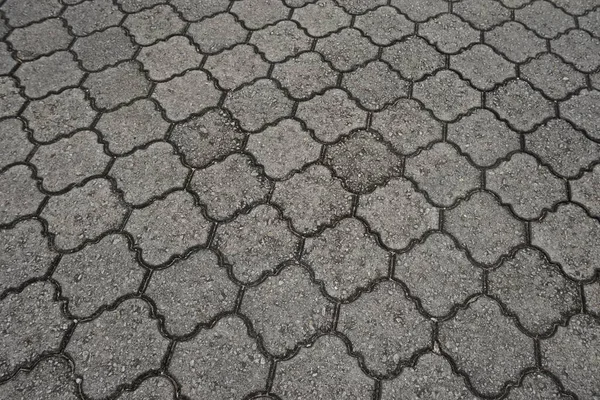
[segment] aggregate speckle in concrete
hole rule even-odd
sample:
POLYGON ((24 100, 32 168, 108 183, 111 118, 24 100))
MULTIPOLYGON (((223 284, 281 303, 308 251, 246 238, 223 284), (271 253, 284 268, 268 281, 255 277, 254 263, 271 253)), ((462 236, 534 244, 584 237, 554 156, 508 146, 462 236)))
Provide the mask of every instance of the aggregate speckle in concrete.
POLYGON ((590 400, 600 397, 600 95, 600 0, 0 0, 0 400, 436 400, 590 400))

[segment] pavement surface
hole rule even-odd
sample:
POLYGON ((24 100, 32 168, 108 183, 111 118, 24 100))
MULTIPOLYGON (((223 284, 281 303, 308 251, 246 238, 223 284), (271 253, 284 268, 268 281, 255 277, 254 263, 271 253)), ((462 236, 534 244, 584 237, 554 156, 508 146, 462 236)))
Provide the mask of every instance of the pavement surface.
POLYGON ((533 400, 600 399, 600 0, 181 0, 3 0, 0 11, 0 400, 118 399, 122 400, 489 399, 533 400))

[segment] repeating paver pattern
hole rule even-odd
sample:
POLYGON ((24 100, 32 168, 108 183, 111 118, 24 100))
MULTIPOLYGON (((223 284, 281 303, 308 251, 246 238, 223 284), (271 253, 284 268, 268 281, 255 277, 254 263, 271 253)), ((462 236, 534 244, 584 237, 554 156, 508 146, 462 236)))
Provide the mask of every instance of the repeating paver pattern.
POLYGON ((585 400, 600 397, 600 263, 600 0, 0 0, 0 399, 80 400, 205 399, 258 400, 534 399, 585 400))

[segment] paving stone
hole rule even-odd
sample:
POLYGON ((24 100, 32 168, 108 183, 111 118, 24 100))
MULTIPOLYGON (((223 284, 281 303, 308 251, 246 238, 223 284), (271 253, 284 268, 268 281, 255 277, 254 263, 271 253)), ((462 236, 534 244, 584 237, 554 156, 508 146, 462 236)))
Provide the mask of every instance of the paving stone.
POLYGON ((151 141, 164 138, 170 123, 165 121, 154 103, 146 99, 142 99, 112 112, 102 114, 95 127, 101 132, 104 140, 108 142, 108 148, 112 154, 121 154, 129 152, 137 147, 142 146, 151 141))
POLYGON ((133 392, 125 392, 117 399, 122 400, 155 400, 175 398, 176 394, 176 390, 174 387, 172 382, 167 378, 163 376, 154 376, 145 379, 133 392))
POLYGON ((385 5, 388 2, 385 0, 337 0, 337 3, 347 12, 351 14, 362 14, 379 6, 385 5))
POLYGON ((281 356, 295 349, 299 344, 304 343, 316 334, 329 331, 331 327, 334 305, 324 298, 321 294, 318 286, 312 283, 309 272, 301 266, 293 264, 285 267, 278 275, 270 277, 258 286, 246 289, 242 303, 241 312, 249 317, 253 324, 254 328, 260 336, 267 351, 271 354, 281 356), (264 302, 265 297, 274 300, 267 303, 264 302))
POLYGON ((246 38, 248 33, 236 19, 230 13, 223 13, 203 20, 199 22, 190 24, 187 33, 198 45, 203 53, 213 54, 238 43, 242 43, 246 38))
POLYGON ((183 155, 185 162, 193 167, 201 168, 206 166, 212 162, 223 158, 229 154, 241 148, 245 135, 231 118, 228 113, 221 109, 213 109, 200 116, 192 117, 189 121, 182 123, 176 125, 171 133, 170 139, 177 147, 183 155))
POLYGON ((509 8, 520 8, 529 3, 529 0, 500 0, 504 5, 505 6, 509 8))
POLYGON ((423 189, 432 201, 443 206, 450 206, 463 197, 470 191, 478 187, 480 183, 480 172, 474 167, 451 145, 444 143, 436 143, 429 149, 423 151, 413 157, 406 159, 405 164, 405 176, 414 180, 422 191, 423 189))
POLYGON ((6 0, 0 8, 8 19, 11 25, 15 27, 21 27, 29 24, 33 22, 40 21, 44 19, 58 15, 62 7, 62 6, 59 0, 6 0))
POLYGON ((219 220, 225 220, 234 216, 241 211, 257 203, 265 202, 273 185, 266 177, 262 176, 260 170, 249 157, 243 154, 235 153, 223 160, 202 170, 196 170, 190 184, 191 190, 195 192, 201 203, 206 206, 208 215, 212 218, 219 220))
POLYGON ((184 75, 176 77, 166 82, 162 82, 157 84, 153 93, 152 97, 159 102, 169 119, 175 121, 181 121, 201 112, 206 109, 217 105, 221 97, 222 93, 218 90, 205 72, 200 70, 193 70, 185 73, 184 75))
POLYGON ((411 99, 400 99, 390 106, 386 107, 383 111, 374 113, 372 121, 372 127, 399 152, 406 154, 412 153, 418 149, 426 146, 431 142, 442 138, 442 125, 437 121, 431 117, 429 113, 422 109, 419 103, 411 99))
POLYGON ((247 394, 264 388, 269 370, 266 358, 258 352, 256 342, 248 336, 247 327, 239 317, 233 316, 227 316, 218 321, 216 325, 210 329, 201 331, 195 338, 178 344, 173 355, 169 368, 180 384, 182 393, 194 399, 217 398, 224 398, 241 399, 247 394))
POLYGON ((554 0, 553 3, 565 10, 567 12, 571 14, 581 15, 594 8, 600 5, 600 2, 597 0, 554 0))
POLYGON ((28 127, 33 133, 33 138, 38 141, 43 142, 48 142, 70 134, 75 130, 89 127, 95 119, 96 113, 92 108, 83 90, 77 88, 73 89, 68 89, 58 94, 51 95, 43 99, 31 101, 21 115, 28 121, 28 127))
POLYGON ((481 100, 480 93, 475 90, 456 73, 450 70, 442 70, 420 82, 414 83, 413 95, 424 103, 425 107, 432 110, 435 116, 445 121, 451 121, 473 108, 480 106, 481 100))
POLYGON ((529 62, 521 67, 521 76, 529 81, 535 87, 543 91, 546 96, 558 100, 566 97, 586 85, 586 79, 584 75, 576 70, 570 65, 565 63, 557 56, 551 53, 547 53, 529 62))
POLYGON ((428 230, 437 228, 438 222, 438 213, 436 209, 428 204, 424 196, 416 191, 410 181, 403 178, 398 178, 390 181, 386 186, 377 188, 374 192, 361 196, 359 200, 357 215, 367 220, 372 229, 380 235, 383 244, 396 250, 404 249, 414 240, 418 239, 428 230))
POLYGON ((489 94, 487 98, 487 105, 499 114, 500 118, 505 119, 513 127, 518 130, 530 131, 545 120, 554 116, 554 106, 552 102, 544 98, 541 94, 537 92, 526 82, 521 80, 515 79, 499 87, 489 94))
POLYGON ((101 239, 98 243, 94 243, 77 252, 63 255, 52 277, 58 281, 61 287, 61 296, 68 299, 68 309, 70 313, 82 317, 89 317, 103 307, 109 306, 121 296, 130 293, 135 293, 140 285, 144 276, 144 269, 139 266, 136 260, 136 254, 128 249, 129 243, 125 236, 117 234, 111 234, 101 239))
POLYGON ((257 54, 252 46, 245 44, 240 44, 229 50, 226 50, 219 54, 208 57, 204 66, 218 82, 220 87, 229 90, 234 89, 244 83, 250 82, 260 77, 265 77, 269 69, 269 64, 261 59, 260 54, 257 54))
POLYGON ((472 47, 459 54, 451 57, 450 62, 450 68, 460 72, 472 85, 481 90, 491 90, 497 85, 508 79, 516 76, 515 66, 493 51, 488 45, 477 44, 472 47))
POLYGON ((316 2, 318 0, 284 0, 284 2, 288 7, 299 8, 304 6, 307 4, 316 2))
POLYGON ((600 284, 597 280, 596 283, 589 285, 584 285, 584 290, 585 302, 587 310, 596 314, 596 315, 600 315, 600 284))
POLYGON ((50 198, 41 215, 47 222, 49 231, 53 236, 53 244, 61 250, 69 250, 74 249, 86 242, 93 241, 106 232, 116 230, 123 221, 127 210, 121 203, 118 197, 112 190, 111 183, 102 177, 87 182, 84 186, 74 188, 62 195, 50 198))
POLYGON ((258 162, 264 166, 265 172, 270 178, 281 179, 285 178, 294 171, 298 171, 306 164, 316 161, 320 156, 322 146, 313 140, 310 135, 302 126, 298 121, 291 119, 285 119, 257 134, 252 135, 249 137, 246 149, 255 156, 258 162))
POLYGON ((457 122, 448 125, 448 139, 459 146, 462 152, 468 154, 473 161, 480 166, 484 167, 488 167, 496 163, 498 159, 505 157, 507 154, 520 148, 520 142, 519 135, 513 131, 503 122, 497 119, 493 113, 485 109, 477 109, 472 113, 462 118, 457 122))
POLYGON ((544 210, 548 210, 560 201, 567 200, 567 194, 565 182, 553 175, 547 167, 540 165, 534 157, 526 153, 515 153, 507 160, 494 169, 486 171, 486 188, 499 195, 503 203, 508 203, 515 214, 524 219, 536 219, 540 217, 544 210))
POLYGON ((21 370, 9 381, 4 384, 0 397, 1 400, 26 400, 33 399, 56 400, 76 400, 76 391, 75 378, 67 360, 59 356, 54 356, 44 359, 37 364, 32 371, 21 370))
POLYGON ((584 72, 592 72, 600 66, 600 39, 592 37, 588 32, 581 30, 572 30, 567 33, 552 41, 551 44, 552 51, 556 53, 568 62, 572 64, 578 69, 584 72))
POLYGON ((84 75, 83 71, 80 70, 73 54, 65 51, 59 51, 49 56, 45 56, 34 61, 31 61, 21 64, 14 74, 19 80, 24 87, 24 91, 27 96, 34 98, 39 98, 51 93, 53 93, 65 88, 78 85, 84 75))
POLYGON ((174 189, 183 189, 189 170, 181 164, 180 158, 171 144, 163 142, 152 143, 147 149, 140 149, 128 156, 116 159, 110 171, 110 175, 116 180, 117 188, 122 191, 124 200, 130 204, 139 205, 146 203, 160 197, 165 193, 174 189))
POLYGON ((480 34, 468 24, 455 15, 446 13, 432 19, 419 25, 419 35, 425 37, 429 42, 433 44, 441 51, 445 53, 455 53, 465 48, 471 44, 479 41, 480 34))
POLYGON ((229 280, 226 269, 220 266, 216 255, 212 251, 202 249, 190 255, 187 259, 179 260, 168 268, 154 273, 145 293, 156 302, 158 313, 166 318, 164 323, 169 333, 176 335, 184 335, 192 333, 199 323, 207 324, 219 313, 233 310, 238 290, 237 286, 229 280))
POLYGON ((376 239, 370 234, 362 223, 356 219, 344 218, 335 227, 326 229, 318 236, 306 239, 302 260, 308 264, 314 273, 315 279, 321 283, 328 295, 341 300, 347 300, 363 291, 374 281, 386 276, 388 271, 388 253, 378 245, 376 239))
POLYGON ((226 263, 230 265, 233 276, 238 280, 245 283, 255 283, 267 274, 277 270, 281 263, 294 258, 301 240, 289 230, 286 222, 281 219, 278 210, 268 205, 258 205, 247 214, 243 214, 234 220, 218 227, 215 236, 215 245, 222 254, 226 263))
POLYGON ((34 177, 36 175, 31 167, 20 164, 15 165, 0 173, 0 187, 3 189, 0 192, 0 203, 2 207, 0 210, 0 224, 8 224, 23 216, 35 214, 38 208, 45 196, 39 190, 37 186, 37 182, 34 177))
POLYGON ((123 18, 125 16, 111 0, 93 0, 82 2, 76 5, 69 6, 62 14, 75 35, 82 36, 88 35, 93 32, 104 29, 110 26, 117 26, 123 18))
POLYGON ((226 11, 231 1, 227 0, 170 0, 170 2, 183 17, 186 21, 197 21, 203 19, 203 18, 212 16, 218 13, 226 11))
POLYGON ((409 0, 391 0, 391 5, 395 7, 403 14, 407 15, 412 21, 423 22, 443 13, 448 11, 448 5, 446 2, 438 0, 425 0, 417 2, 409 0))
POLYGON ((574 279, 590 279, 598 268, 596 261, 600 255, 600 248, 594 244, 600 240, 600 222, 589 217, 581 207, 571 203, 559 205, 554 212, 546 214, 542 220, 531 224, 532 236, 532 244, 539 246, 547 252, 553 262, 560 264, 564 272, 574 279))
POLYGON ((364 107, 370 110, 380 110, 386 105, 392 103, 400 97, 408 96, 408 83, 405 81, 393 70, 386 63, 379 61, 373 61, 365 66, 361 67, 354 71, 346 74, 342 81, 342 86, 348 90, 360 103, 364 107))
POLYGON ((444 317, 453 311, 455 307, 465 302, 467 298, 481 290, 481 271, 472 265, 463 251, 456 247, 452 239, 443 233, 435 232, 428 236, 407 253, 398 254, 396 258, 395 277, 405 283, 411 294, 419 299, 421 305, 426 312, 436 318, 444 317))
POLYGON ((77 38, 73 46, 73 50, 77 55, 77 57, 83 67, 88 70, 97 71, 107 66, 112 65, 120 61, 132 58, 136 50, 136 46, 132 43, 125 30, 119 27, 113 27, 100 32, 96 32, 87 37, 77 38))
POLYGON ((600 202, 597 195, 600 191, 600 164, 597 164, 593 169, 584 173, 578 180, 572 181, 570 183, 572 194, 572 199, 584 205, 589 210, 591 214, 597 217, 600 217, 600 202))
POLYGON ((136 242, 136 246, 141 250, 142 259, 147 263, 153 266, 165 263, 175 256, 183 254, 192 247, 206 244, 211 224, 202 216, 201 208, 194 205, 194 198, 188 193, 184 191, 178 191, 168 195, 162 200, 158 200, 146 207, 133 211, 126 225, 126 230, 131 233, 136 242))
POLYGON ((595 9, 594 11, 590 12, 584 16, 578 18, 579 23, 579 27, 586 30, 596 37, 600 37, 600 9, 595 9))
POLYGON ((575 22, 573 17, 565 13, 547 1, 542 0, 531 3, 521 9, 515 10, 515 17, 517 21, 521 22, 526 26, 542 36, 550 39, 559 35, 569 29, 575 27, 575 22))
POLYGON ((578 288, 576 283, 563 277, 560 272, 558 267, 548 262, 543 254, 535 248, 524 248, 518 250, 513 257, 508 259, 498 268, 489 272, 489 293, 499 298, 511 313, 516 314, 521 324, 533 335, 548 334, 557 324, 566 322, 567 316, 579 310, 579 295, 578 288))
POLYGON ((4 17, 1 17, 0 20, 0 38, 3 40, 10 30, 10 29, 6 20, 4 17))
POLYGON ((574 397, 562 393, 553 380, 546 374, 539 372, 532 372, 523 379, 519 387, 511 389, 507 398, 509 400, 572 400, 574 397))
POLYGON ((546 46, 545 41, 537 36, 532 32, 526 29, 520 22, 509 21, 485 34, 485 42, 507 57, 507 58, 516 63, 522 63, 542 52, 546 51, 546 46))
POLYGON ((498 204, 494 196, 487 192, 480 191, 470 195, 468 199, 461 201, 458 206, 446 212, 445 228, 464 246, 468 249, 472 257, 477 261, 486 265, 492 265, 503 255, 508 254, 511 249, 525 241, 524 227, 521 222, 515 219, 507 209, 498 204))
POLYGON ((31 159, 31 163, 35 166, 37 175, 42 181, 42 185, 45 190, 53 192, 61 191, 94 175, 98 176, 102 174, 110 160, 109 156, 104 153, 103 146, 96 133, 89 131, 81 131, 70 137, 61 139, 51 144, 40 146, 31 159))
POLYGON ((327 90, 323 95, 318 95, 307 101, 299 104, 297 110, 296 115, 304 121, 309 129, 313 131, 317 139, 326 142, 335 142, 343 135, 350 133, 351 131, 365 126, 366 122, 367 113, 360 109, 344 90, 335 88, 327 90))
POLYGON ((367 368, 374 373, 384 375, 394 372, 397 368, 400 361, 407 362, 418 352, 430 347, 433 324, 418 312, 414 304, 407 297, 399 284, 389 281, 385 281, 378 284, 373 291, 364 294, 356 300, 348 304, 342 304, 339 317, 338 330, 349 338, 353 344, 353 350, 361 354, 364 359, 367 368))
POLYGON ((315 233, 325 225, 331 224, 334 220, 350 213, 352 200, 351 195, 344 190, 340 182, 333 177, 328 169, 320 165, 313 165, 300 173, 296 174, 288 180, 276 183, 272 200, 283 208, 283 215, 290 220, 294 229, 303 234, 315 233))
POLYGON ((412 36, 404 41, 396 43, 389 47, 383 48, 382 60, 386 61, 392 68, 396 70, 405 78, 411 80, 417 80, 429 73, 444 66, 444 56, 438 52, 423 39, 417 36, 412 36))
POLYGON ((102 109, 112 109, 124 104, 128 103, 137 98, 147 96, 150 90, 150 83, 146 78, 139 63, 128 61, 109 68, 102 71, 89 74, 82 85, 87 89, 96 106, 102 109))
POLYGON ((180 19, 179 15, 170 7, 164 4, 160 4, 152 8, 128 15, 123 24, 134 38, 135 42, 140 45, 150 45, 175 34, 181 33, 187 24, 180 19))
POLYGON ((6 76, 0 76, 0 99, 2 100, 0 103, 0 118, 8 116, 16 115, 20 108, 25 103, 25 99, 21 96, 16 82, 13 78, 6 76))
POLYGON ((124 384, 129 384, 143 373, 152 369, 158 369, 170 342, 161 336, 157 326, 157 322, 150 317, 150 307, 146 302, 140 299, 131 299, 123 302, 114 310, 104 312, 100 317, 89 322, 80 324, 75 330, 67 346, 66 350, 75 362, 75 373, 82 376, 81 388, 84 394, 93 398, 105 397, 115 392, 118 386, 124 384))
POLYGON ((158 4, 165 3, 165 0, 116 0, 117 4, 121 5, 121 9, 127 13, 135 13, 144 9, 151 7, 158 4))
POLYGON ((307 399, 322 400, 334 398, 339 400, 366 399, 372 395, 373 381, 362 373, 356 359, 348 355, 346 346, 342 340, 335 336, 327 335, 319 338, 311 347, 302 349, 296 356, 289 360, 279 363, 277 369, 273 384, 273 391, 283 398, 291 400, 298 400, 307 399))
POLYGON ((61 303, 55 300, 56 290, 55 286, 47 282, 35 282, 25 287, 20 293, 9 293, 0 303, 0 319, 3 323, 2 335, 0 338, 0 377, 4 378, 17 371, 19 366, 31 366, 43 352, 57 352, 68 327, 68 321, 61 313, 61 303))
POLYGON ((487 297, 481 297, 469 304, 468 308, 459 311, 453 319, 442 322, 439 331, 439 339, 443 350, 453 358, 459 368, 467 374, 470 382, 476 390, 485 395, 489 396, 498 395, 507 382, 517 382, 522 370, 534 365, 534 350, 533 341, 522 333, 502 311, 498 303, 487 297))
POLYGON ((13 118, 10 118, 0 121, 0 148, 4 149, 0 155, 0 169, 12 163, 25 161, 26 157, 30 153, 34 146, 28 139, 28 133, 25 131, 23 123, 19 119, 13 118))
POLYGON ((289 57, 294 56, 303 51, 308 51, 311 47, 312 39, 305 34, 303 30, 298 27, 297 24, 291 21, 280 21, 275 25, 266 27, 258 31, 252 33, 249 43, 256 45, 259 51, 271 62, 280 62, 289 57))
POLYGON ((391 151, 387 145, 381 141, 375 133, 364 130, 354 132, 339 142, 329 147, 326 154, 325 161, 333 170, 336 175, 341 178, 348 189, 354 192, 362 193, 372 191, 375 187, 383 184, 393 176, 399 176, 401 171, 401 159, 391 151))
POLYGON ((332 0, 318 0, 317 2, 309 4, 299 9, 294 10, 292 19, 298 22, 311 36, 322 37, 339 30, 350 25, 352 17, 348 14, 332 0))
POLYGON ((286 97, 284 92, 270 79, 261 79, 249 85, 240 87, 234 91, 228 93, 224 103, 224 107, 228 108, 239 122, 243 129, 255 132, 261 129, 266 125, 274 122, 280 118, 287 116, 292 112, 292 101, 286 97))
POLYGON ((428 352, 421 356, 417 361, 414 367, 410 367, 403 370, 398 377, 391 380, 382 380, 382 400, 422 400, 435 398, 436 396, 448 400, 475 400, 475 397, 468 390, 462 378, 454 373, 449 363, 443 356, 428 352))
POLYGON ((345 28, 326 37, 318 40, 315 49, 317 52, 321 53, 324 58, 329 61, 336 70, 344 72, 350 71, 370 60, 376 59, 378 52, 378 48, 371 43, 360 31, 354 28, 345 28))
POLYGON ((235 2, 231 8, 231 12, 237 16, 244 24, 249 29, 259 29, 264 27, 265 25, 272 24, 280 20, 286 19, 289 13, 289 10, 281 0, 240 0, 235 2))
POLYGON ((597 140, 600 140, 600 91, 594 90, 583 90, 577 95, 564 102, 559 105, 560 113, 562 117, 572 122, 581 129, 585 130, 588 135, 597 140))
POLYGON ((400 40, 406 36, 414 32, 415 25, 403 15, 398 13, 394 7, 384 6, 375 9, 364 14, 356 16, 354 27, 360 29, 365 35, 370 37, 372 41, 379 45, 387 46, 391 44, 395 41, 400 40))
POLYGON ((43 235, 43 225, 37 220, 32 219, 17 223, 12 229, 0 230, 0 247, 2 250, 0 258, 0 292, 4 292, 7 288, 14 288, 19 286, 29 279, 43 276, 49 269, 56 255, 50 248, 47 240, 43 235))
POLYGON ((6 43, 0 41, 0 75, 4 75, 9 73, 17 63, 12 57, 11 52, 8 47, 6 43))
POLYGON ((541 342, 542 364, 558 377, 567 390, 573 391, 582 399, 593 399, 600 390, 600 385, 594 377, 600 375, 600 366, 595 362, 600 356, 600 350, 597 345, 597 339, 600 332, 600 323, 590 315, 580 314, 571 318, 567 327, 559 327, 553 338, 541 342))
POLYGON ((590 75, 590 82, 591 86, 595 89, 600 90, 600 71, 590 75))
POLYGON ((161 81, 167 80, 175 75, 183 73, 185 70, 198 67, 201 63, 203 57, 190 42, 190 39, 184 36, 174 36, 165 41, 161 41, 149 47, 142 48, 136 59, 141 62, 150 79, 161 81))
POLYGON ((552 119, 540 127, 531 134, 525 136, 525 147, 539 156, 543 162, 549 165, 554 172, 568 178, 574 178, 584 169, 590 166, 600 155, 600 145, 590 140, 583 134, 573 128, 570 124, 563 120, 557 119, 552 119))
POLYGON ((336 85, 338 73, 330 68, 329 64, 324 61, 319 53, 313 52, 305 52, 294 58, 292 58, 283 63, 275 64, 272 74, 272 78, 276 79, 289 93, 293 97, 297 99, 305 99, 317 93, 321 92, 327 87, 331 87, 336 85))
POLYGON ((11 44, 20 60, 30 60, 53 52, 59 50, 66 50, 73 39, 61 20, 57 18, 52 18, 41 22, 33 24, 23 28, 17 28, 11 32, 7 39, 11 44))
POLYGON ((453 12, 472 24, 476 28, 482 30, 489 30, 495 26, 499 25, 503 22, 511 19, 511 12, 503 6, 501 2, 493 0, 465 0, 454 4, 453 5, 453 12))

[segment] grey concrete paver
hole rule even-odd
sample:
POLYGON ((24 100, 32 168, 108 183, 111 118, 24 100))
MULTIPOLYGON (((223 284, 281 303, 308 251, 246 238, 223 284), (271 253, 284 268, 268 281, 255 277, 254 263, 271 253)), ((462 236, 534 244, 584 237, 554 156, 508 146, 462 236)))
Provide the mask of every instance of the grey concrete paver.
POLYGON ((586 400, 598 398, 600 295, 600 0, 0 0, 0 399, 103 400, 478 399, 586 400))

